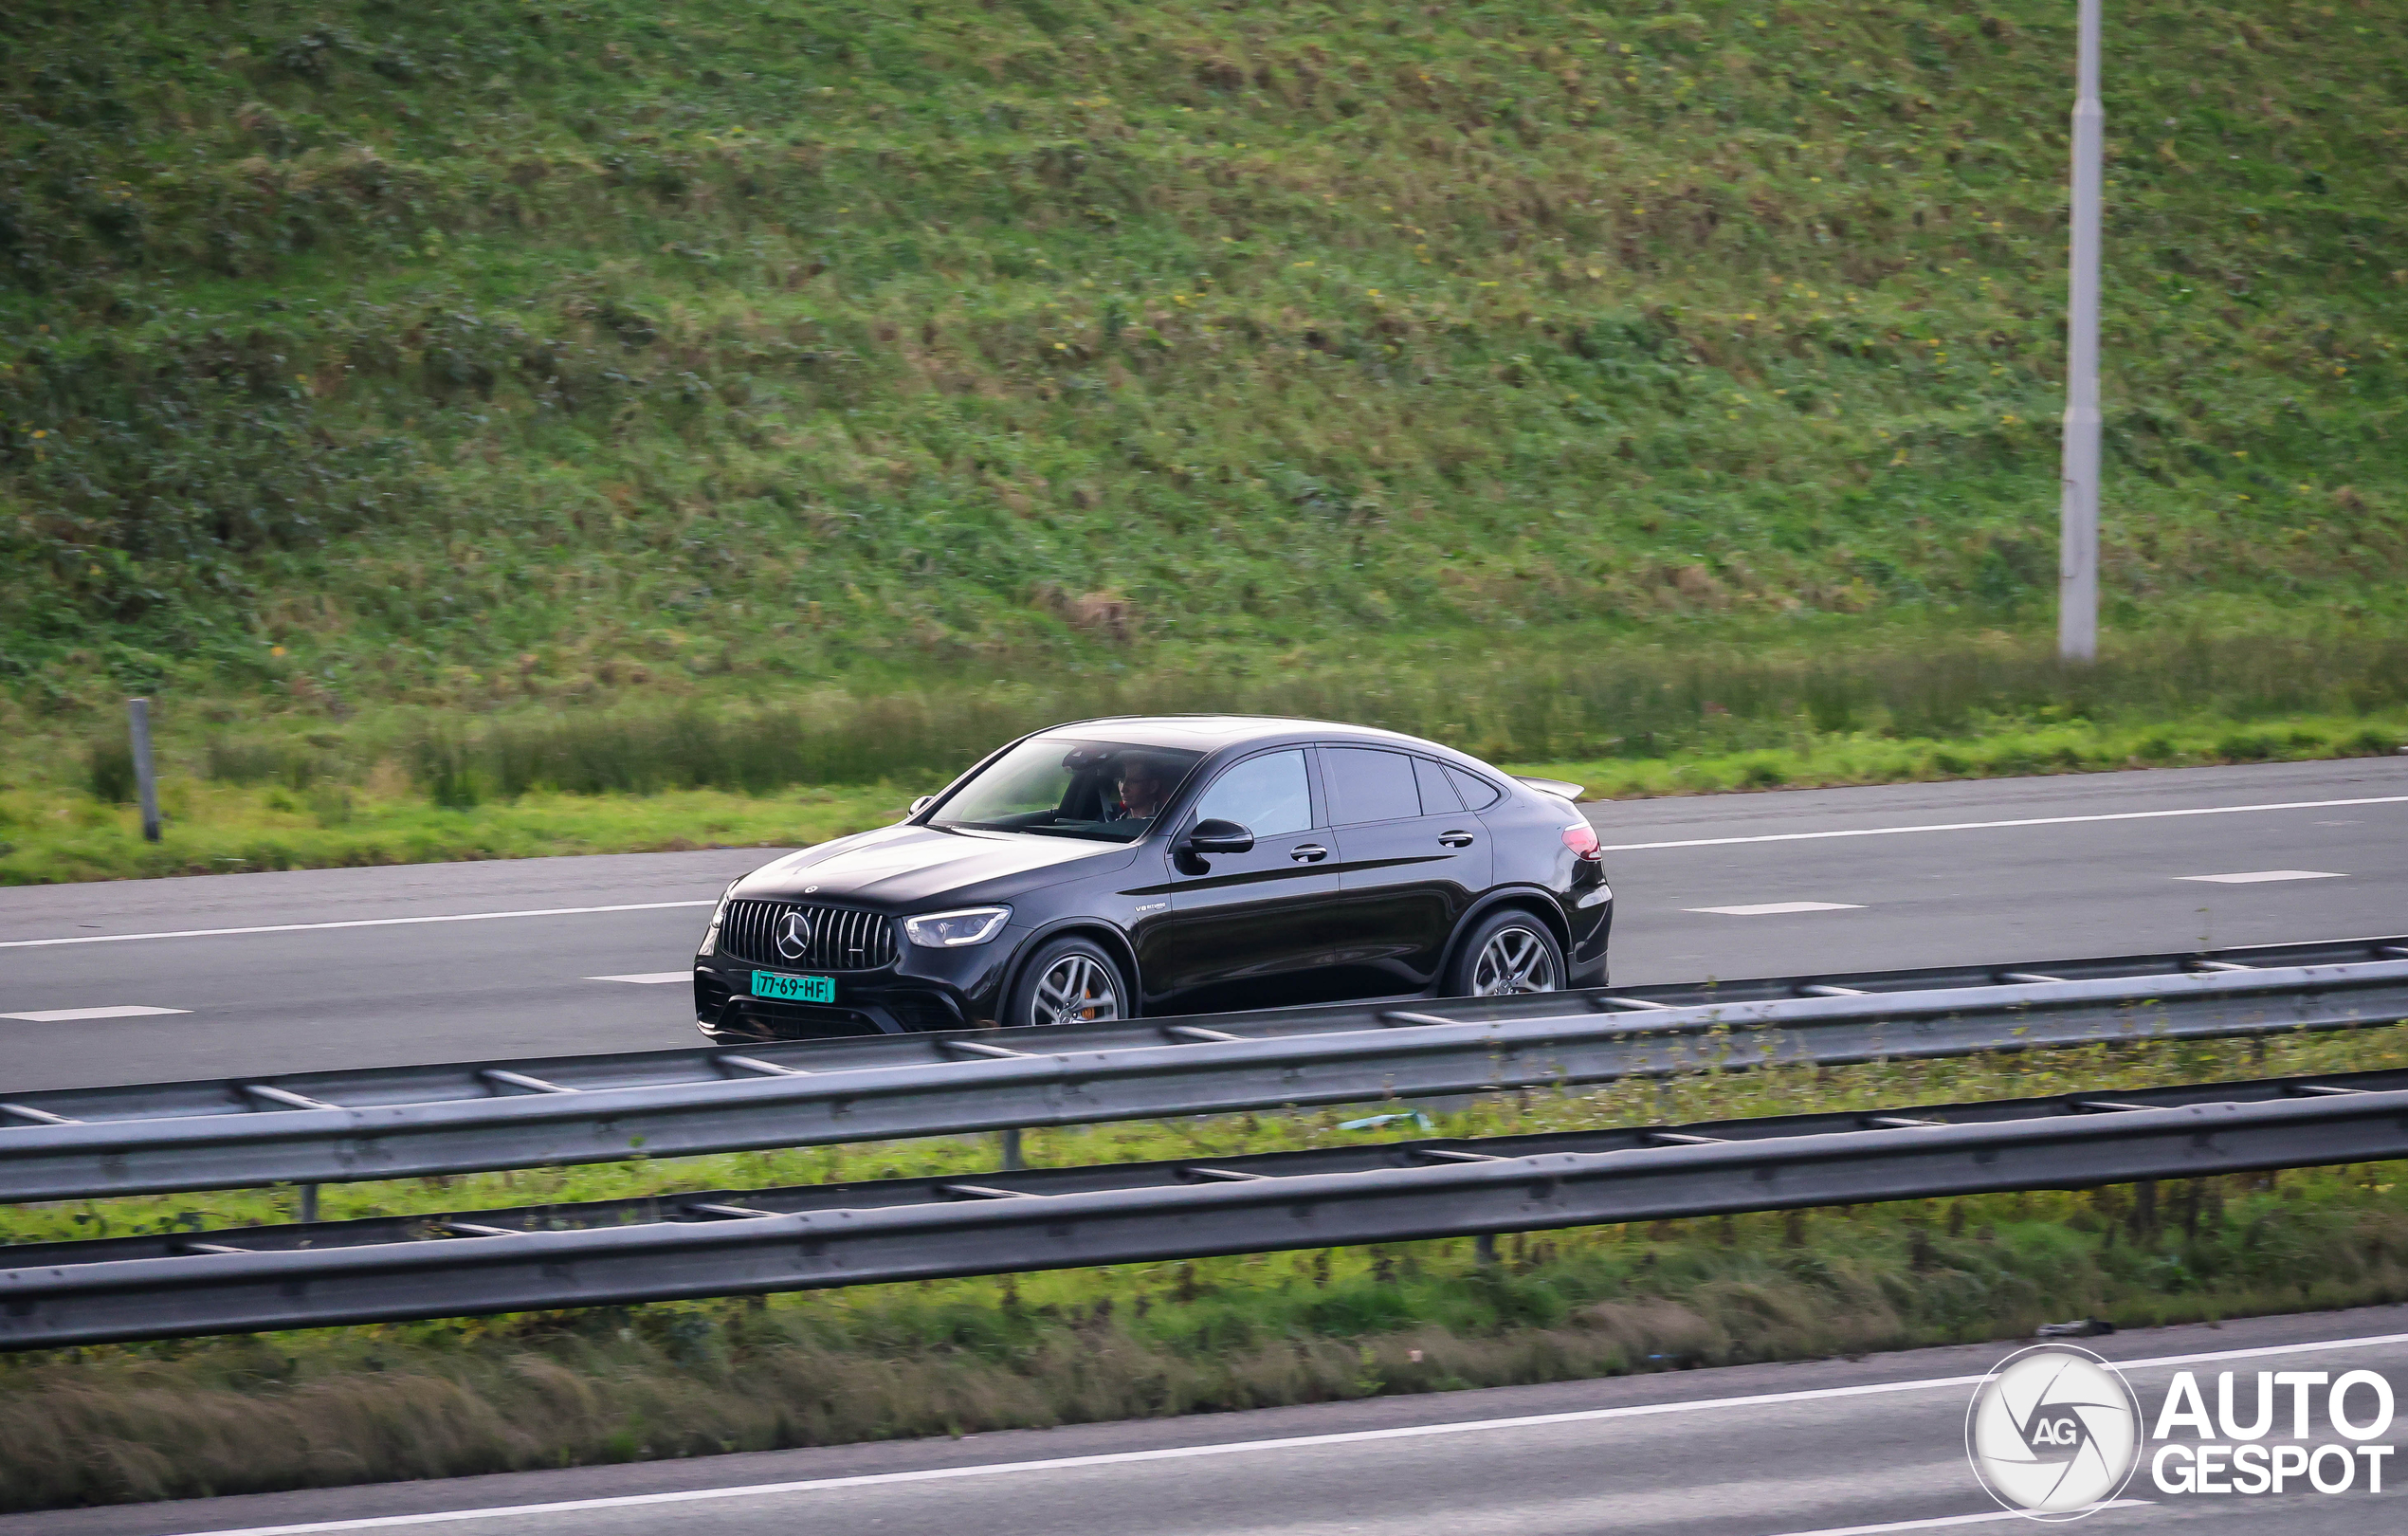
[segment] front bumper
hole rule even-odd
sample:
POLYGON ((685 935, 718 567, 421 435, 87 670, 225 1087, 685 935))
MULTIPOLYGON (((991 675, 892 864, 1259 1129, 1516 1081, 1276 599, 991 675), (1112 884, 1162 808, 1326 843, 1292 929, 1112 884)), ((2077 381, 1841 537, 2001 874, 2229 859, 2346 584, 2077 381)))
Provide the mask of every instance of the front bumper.
POLYGON ((1009 928, 993 942, 956 949, 930 949, 903 942, 896 963, 871 970, 814 972, 832 977, 836 997, 830 1004, 810 1004, 752 997, 755 964, 718 951, 696 960, 693 981, 697 1025, 717 1044, 760 1043, 847 1035, 910 1033, 992 1026, 1001 1011, 1002 987, 1019 934, 1009 928))

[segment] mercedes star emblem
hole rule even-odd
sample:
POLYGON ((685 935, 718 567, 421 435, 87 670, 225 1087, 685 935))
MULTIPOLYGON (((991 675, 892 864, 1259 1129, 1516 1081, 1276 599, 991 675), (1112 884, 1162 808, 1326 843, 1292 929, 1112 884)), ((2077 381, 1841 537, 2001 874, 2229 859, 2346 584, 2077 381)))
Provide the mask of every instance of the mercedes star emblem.
POLYGON ((775 943, 780 955, 790 960, 801 960, 808 952, 811 939, 810 922, 802 911, 789 908, 779 920, 775 931, 775 943))

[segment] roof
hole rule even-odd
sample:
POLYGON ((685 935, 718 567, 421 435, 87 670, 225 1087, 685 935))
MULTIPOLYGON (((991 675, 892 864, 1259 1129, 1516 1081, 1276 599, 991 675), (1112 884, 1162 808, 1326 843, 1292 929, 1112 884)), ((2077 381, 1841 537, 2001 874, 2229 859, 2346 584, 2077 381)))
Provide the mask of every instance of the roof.
POLYGON ((1044 737, 1101 738, 1140 745, 1209 752, 1239 742, 1288 739, 1308 740, 1342 737, 1382 740, 1425 750, 1447 751, 1420 739, 1377 727, 1292 718, 1231 715, 1195 715, 1107 718, 1067 722, 1034 734, 1044 737))

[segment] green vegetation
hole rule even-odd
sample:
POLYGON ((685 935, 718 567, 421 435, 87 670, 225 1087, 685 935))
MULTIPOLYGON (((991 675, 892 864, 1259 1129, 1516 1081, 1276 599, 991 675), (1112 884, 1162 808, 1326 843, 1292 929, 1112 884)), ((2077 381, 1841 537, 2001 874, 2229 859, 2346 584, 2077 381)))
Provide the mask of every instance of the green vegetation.
MULTIPOLYGON (((380 701, 455 709, 710 679, 751 698, 836 679, 867 696, 937 676, 1097 676, 1220 653, 1240 675, 1282 648, 1577 626, 1582 651, 1718 637, 1844 649, 1869 617, 2031 629, 2051 587, 2070 9, 2036 0, 1359 6, 940 0, 875 11, 809 0, 617 0, 68 5, 31 0, 0 27, 0 646, 10 726, 46 730, 124 689, 260 701, 320 718, 380 701)), ((2311 610, 2396 631, 2408 525, 2402 437, 2407 83, 2390 0, 2117 7, 2109 35, 2109 629, 2251 628, 2311 610)))
POLYGON ((1833 655, 1802 649, 1630 647, 1592 660, 1544 644, 1483 650, 1434 639, 1322 659, 1298 651, 1226 667, 1214 659, 1095 677, 1084 689, 1012 681, 931 683, 865 698, 836 687, 766 701, 714 687, 666 700, 629 689, 574 712, 530 700, 473 717, 397 706, 366 710, 343 722, 219 702, 158 716, 165 835, 155 846, 139 839, 122 733, 104 729, 83 741, 33 738, 0 788, 0 883, 810 841, 891 821, 906 802, 1015 733, 1083 713, 1232 708, 1359 719, 1455 742, 1494 760, 1582 782, 1602 796, 2383 754, 2408 743, 2408 643, 2346 632, 2122 640, 2079 676, 2062 672, 2043 645, 1998 636, 1967 641, 1906 634, 1833 655))
MULTIPOLYGON (((1500 1265, 1479 1266, 1469 1241, 1399 1244, 697 1303, 58 1351, 0 1359, 0 1499, 12 1508, 252 1490, 1074 1422, 2018 1337, 2040 1322, 2100 1315, 2125 1327, 2408 1298, 2408 1191, 2397 1163, 2165 1183, 1567 1231, 1502 1240, 1500 1265)), ((2103 1046, 2029 1057, 1695 1074, 1578 1094, 1505 1095, 1438 1118, 1441 1134, 1475 1135, 1917 1104, 2408 1066, 2408 1026, 2266 1040, 2103 1046)), ((467 1209, 788 1182, 969 1172, 993 1166, 989 1144, 938 1140, 325 1188, 328 1217, 467 1209)), ((1030 1161, 1044 1165, 1182 1158, 1424 1134, 1408 1120, 1349 1132, 1336 1110, 1027 1132, 1030 1161)), ((64 1203, 0 1214, 0 1235, 16 1242, 290 1219, 291 1192, 265 1191, 64 1203)))
POLYGON ((641 797, 530 795, 498 806, 456 809, 430 805, 414 792, 384 796, 338 783, 320 782, 301 793, 175 783, 166 792, 161 842, 143 841, 137 812, 124 806, 19 794, 0 795, 0 885, 614 852, 677 850, 708 847, 796 848, 899 820, 908 795, 885 789, 804 789, 764 795, 685 790, 641 797))

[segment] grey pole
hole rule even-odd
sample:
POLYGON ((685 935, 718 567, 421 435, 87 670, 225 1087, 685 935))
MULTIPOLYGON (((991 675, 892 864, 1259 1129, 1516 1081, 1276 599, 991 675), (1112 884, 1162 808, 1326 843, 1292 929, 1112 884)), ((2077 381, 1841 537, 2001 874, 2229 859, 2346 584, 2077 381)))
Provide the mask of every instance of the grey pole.
POLYGON ((2098 392, 2098 308, 2101 242, 2101 195, 2104 116, 2100 97, 2101 0, 2079 0, 2077 100, 2072 116, 2071 224, 2066 410, 2063 422, 2059 653, 2062 661, 2090 662, 2096 655, 2099 477, 2101 424, 2098 392))
POLYGON ((160 840, 160 822, 154 769, 147 699, 136 698, 128 701, 130 746, 137 781, 144 839, 155 843, 160 840))

